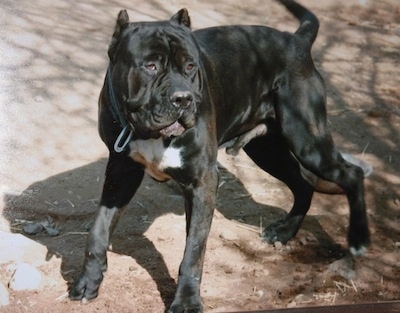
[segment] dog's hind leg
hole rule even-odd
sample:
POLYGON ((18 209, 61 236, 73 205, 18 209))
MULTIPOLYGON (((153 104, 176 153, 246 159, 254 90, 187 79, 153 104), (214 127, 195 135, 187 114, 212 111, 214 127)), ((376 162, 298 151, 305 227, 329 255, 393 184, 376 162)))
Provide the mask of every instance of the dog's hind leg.
POLYGON ((345 160, 335 147, 327 124, 325 102, 325 93, 322 78, 316 73, 307 79, 301 78, 294 79, 292 77, 278 87, 275 106, 277 117, 281 125, 282 133, 290 149, 300 163, 309 171, 325 180, 333 182, 342 188, 348 199, 350 210, 350 222, 348 234, 348 240, 350 252, 355 255, 362 254, 369 243, 369 232, 364 197, 363 172, 361 168, 345 160), (291 84, 287 83, 291 79, 291 84))
POLYGON ((298 162, 291 153, 285 140, 280 133, 279 128, 276 121, 268 121, 268 133, 264 136, 255 138, 244 147, 244 150, 253 161, 262 169, 283 182, 287 185, 293 194, 294 198, 294 203, 291 210, 284 219, 275 222, 266 227, 263 231, 262 235, 265 240, 271 243, 279 241, 285 243, 294 237, 300 227, 304 217, 309 209, 312 197, 315 188, 301 175, 301 169, 298 162))
POLYGON ((87 239, 86 254, 83 269, 70 290, 69 295, 70 299, 86 301, 93 299, 98 296, 98 290, 103 278, 103 274, 107 268, 107 259, 106 254, 109 244, 110 237, 119 217, 139 186, 144 174, 143 170, 127 156, 121 155, 111 154, 107 166, 104 185, 99 207, 93 226, 92 226, 87 239))

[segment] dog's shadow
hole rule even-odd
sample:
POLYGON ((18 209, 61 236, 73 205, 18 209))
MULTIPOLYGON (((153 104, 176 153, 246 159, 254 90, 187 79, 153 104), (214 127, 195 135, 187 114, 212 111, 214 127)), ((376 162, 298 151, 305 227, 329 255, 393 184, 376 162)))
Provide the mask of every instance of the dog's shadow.
MULTIPOLYGON (((62 259, 61 272, 65 280, 70 284, 80 270, 83 260, 87 234, 97 208, 102 186, 106 159, 102 159, 96 162, 56 175, 30 185, 21 195, 6 194, 4 199, 5 207, 3 211, 4 216, 16 232, 22 232, 22 225, 32 222, 48 222, 55 228, 62 231, 58 236, 51 237, 45 231, 28 237, 46 246, 48 250, 47 260, 54 255, 62 259)), ((171 304, 176 287, 175 279, 170 276, 162 254, 158 251, 154 245, 144 234, 157 217, 170 213, 184 215, 184 202, 178 186, 173 183, 158 183, 146 177, 119 223, 112 238, 113 252, 123 255, 130 256, 149 273, 156 284, 166 307, 171 304), (126 244, 127 236, 133 244, 126 244), (128 235, 120 230, 128 230, 128 235)), ((229 188, 221 186, 216 209, 226 218, 232 220, 240 220, 250 225, 258 227, 260 218, 272 222, 282 217, 287 212, 282 209, 255 202, 239 179, 220 165, 220 173, 224 181, 229 181, 229 188), (231 201, 232 194, 247 195, 240 201, 231 201), (251 208, 251 214, 247 214, 247 208, 251 208)), ((312 232, 317 232, 316 236, 321 241, 332 243, 332 239, 322 228, 315 217, 305 217, 306 227, 312 232)))

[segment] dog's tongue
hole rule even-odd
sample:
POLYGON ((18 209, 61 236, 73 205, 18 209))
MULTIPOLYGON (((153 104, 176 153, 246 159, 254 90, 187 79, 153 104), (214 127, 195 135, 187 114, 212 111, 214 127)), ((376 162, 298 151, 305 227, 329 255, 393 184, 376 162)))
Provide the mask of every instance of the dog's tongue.
POLYGON ((177 120, 176 122, 165 128, 161 130, 160 131, 161 135, 164 137, 178 136, 182 134, 185 130, 185 129, 177 120))

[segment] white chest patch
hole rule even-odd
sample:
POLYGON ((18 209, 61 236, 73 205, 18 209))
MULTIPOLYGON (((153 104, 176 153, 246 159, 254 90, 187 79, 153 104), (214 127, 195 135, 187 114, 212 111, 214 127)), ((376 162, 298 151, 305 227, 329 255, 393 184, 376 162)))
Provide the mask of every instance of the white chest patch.
POLYGON ((144 165, 146 173, 155 179, 161 181, 169 180, 171 177, 163 171, 168 168, 178 168, 182 166, 181 149, 173 147, 165 147, 162 138, 158 139, 137 140, 130 143, 130 157, 136 161, 144 165))

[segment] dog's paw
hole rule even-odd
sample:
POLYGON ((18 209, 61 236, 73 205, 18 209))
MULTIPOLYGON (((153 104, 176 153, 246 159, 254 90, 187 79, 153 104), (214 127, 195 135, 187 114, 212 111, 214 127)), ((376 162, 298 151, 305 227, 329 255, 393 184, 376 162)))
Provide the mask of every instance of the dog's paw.
MULTIPOLYGON (((184 290, 184 292, 182 293, 178 291, 173 302, 172 303, 167 313, 203 313, 203 308, 200 296, 197 291, 195 292, 190 286, 190 284, 186 285, 182 284, 183 288, 178 288, 178 290, 184 290)), ((194 289, 197 290, 197 288, 194 289)))
POLYGON ((355 247, 351 246, 350 245, 349 250, 352 255, 357 257, 358 256, 363 256, 367 250, 367 247, 365 246, 361 246, 357 248, 355 247))
POLYGON ((368 224, 365 222, 363 223, 359 222, 361 223, 357 223, 351 227, 350 226, 348 237, 349 249, 350 253, 354 256, 360 256, 364 255, 370 243, 370 235, 368 227, 368 224))
POLYGON ((350 253, 354 256, 362 256, 365 254, 370 243, 369 235, 368 233, 363 236, 357 236, 349 237, 349 249, 350 253))
POLYGON ((84 303, 94 299, 98 296, 98 291, 103 277, 102 273, 98 278, 92 278, 85 275, 81 274, 75 282, 69 291, 69 298, 72 300, 80 300, 84 303))
POLYGON ((300 226, 303 217, 288 217, 278 221, 271 224, 264 229, 262 233, 262 239, 270 243, 280 242, 284 244, 286 243, 295 236, 300 226))
POLYGON ((189 305, 179 304, 175 304, 173 303, 168 311, 168 313, 203 313, 203 308, 201 304, 202 303, 189 305))

